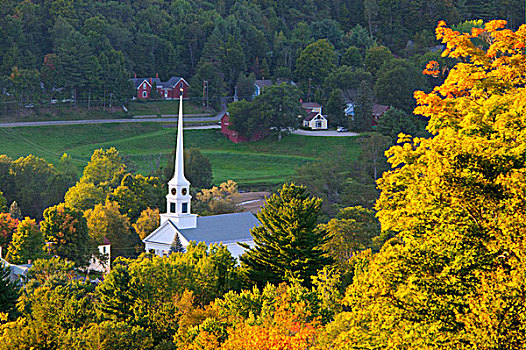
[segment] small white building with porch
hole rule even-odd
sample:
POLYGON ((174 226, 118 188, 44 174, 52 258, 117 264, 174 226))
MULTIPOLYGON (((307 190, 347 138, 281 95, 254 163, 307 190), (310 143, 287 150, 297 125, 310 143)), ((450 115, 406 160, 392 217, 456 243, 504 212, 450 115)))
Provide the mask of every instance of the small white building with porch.
POLYGON ((328 127, 328 121, 326 117, 322 115, 322 106, 317 103, 308 102, 306 103, 302 103, 302 107, 304 108, 308 115, 304 118, 302 123, 303 127, 312 129, 313 130, 326 130, 328 127))

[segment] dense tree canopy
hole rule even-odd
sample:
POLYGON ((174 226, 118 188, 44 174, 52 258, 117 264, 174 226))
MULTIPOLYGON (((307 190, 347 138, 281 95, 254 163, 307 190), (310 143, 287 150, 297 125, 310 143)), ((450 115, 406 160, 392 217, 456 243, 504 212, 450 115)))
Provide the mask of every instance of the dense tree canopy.
MULTIPOLYGON (((389 149, 389 161, 396 169, 385 174, 378 184, 382 192, 377 205, 382 230, 395 230, 399 237, 387 244, 380 253, 363 266, 347 294, 346 300, 353 311, 346 316, 346 331, 339 336, 338 343, 343 348, 349 342, 365 343, 372 347, 381 347, 395 343, 411 349, 433 346, 445 349, 456 348, 460 342, 471 348, 519 348, 524 346, 524 289, 525 258, 523 249, 525 237, 525 153, 526 107, 524 41, 526 37, 526 25, 515 32, 504 29, 504 21, 491 21, 484 28, 460 35, 440 23, 436 35, 447 44, 446 55, 462 59, 449 74, 444 83, 428 94, 421 92, 416 94, 419 105, 415 112, 430 118, 428 129, 434 138, 424 139, 406 137, 403 144, 389 149), (491 44, 486 51, 474 45, 472 40, 483 36, 491 37, 491 44)), ((440 74, 437 62, 431 62, 426 70, 430 74, 440 74)))
POLYGON ((93 248, 90 242, 87 224, 82 212, 78 210, 67 207, 63 203, 48 208, 43 212, 44 219, 41 223, 41 230, 45 240, 50 243, 48 250, 51 254, 73 261, 78 266, 83 266, 87 265, 92 254, 93 248))

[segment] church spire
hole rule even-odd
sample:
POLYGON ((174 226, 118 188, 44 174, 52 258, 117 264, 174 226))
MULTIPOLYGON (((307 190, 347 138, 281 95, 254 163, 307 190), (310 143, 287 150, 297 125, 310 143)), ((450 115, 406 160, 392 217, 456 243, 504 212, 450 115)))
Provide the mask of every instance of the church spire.
POLYGON ((181 87, 180 91, 179 108, 178 127, 178 131, 176 151, 174 171, 174 174, 170 184, 178 185, 183 185, 190 186, 189 181, 185 178, 184 173, 184 161, 183 138, 183 88, 181 87))
POLYGON ((191 213, 191 196, 189 191, 190 183, 185 177, 184 172, 183 128, 183 88, 181 84, 180 92, 179 105, 178 132, 176 150, 174 173, 173 177, 168 183, 168 193, 166 197, 167 201, 167 212, 161 215, 161 225, 167 220, 169 220, 176 225, 178 229, 195 228, 197 215, 191 213))

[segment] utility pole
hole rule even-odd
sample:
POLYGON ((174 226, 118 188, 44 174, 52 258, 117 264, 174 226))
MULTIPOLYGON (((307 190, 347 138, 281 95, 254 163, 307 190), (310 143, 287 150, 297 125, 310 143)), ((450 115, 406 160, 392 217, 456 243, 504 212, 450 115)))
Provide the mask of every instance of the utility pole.
POLYGON ((206 79, 204 83, 205 83, 206 99, 206 106, 208 110, 209 107, 209 103, 208 88, 208 82, 206 79))
POLYGON ((205 82, 207 81, 203 80, 203 103, 202 101, 203 110, 204 112, 205 106, 205 82))
POLYGON ((308 96, 308 102, 311 102, 310 98, 311 90, 311 80, 313 79, 309 78, 308 80, 309 80, 308 96))

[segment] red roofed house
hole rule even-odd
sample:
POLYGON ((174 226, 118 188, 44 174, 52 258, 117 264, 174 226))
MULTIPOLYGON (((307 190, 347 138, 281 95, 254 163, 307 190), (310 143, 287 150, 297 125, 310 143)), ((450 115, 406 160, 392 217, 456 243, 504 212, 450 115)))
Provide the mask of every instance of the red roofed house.
POLYGON ((268 134, 268 131, 260 130, 254 133, 251 137, 247 137, 243 135, 241 135, 236 131, 229 128, 229 116, 228 112, 222 116, 221 121, 221 133, 227 137, 230 140, 235 143, 240 143, 254 141, 262 139, 268 134))
POLYGON ((386 111, 390 109, 390 106, 387 106, 378 104, 374 104, 372 108, 372 126, 377 126, 380 118, 386 111))
POLYGON ((317 103, 309 102, 306 103, 302 103, 302 107, 306 110, 308 116, 303 119, 303 127, 312 129, 313 130, 326 130, 328 126, 328 122, 325 116, 322 115, 322 106, 317 103))
POLYGON ((162 82, 158 77, 156 74, 156 78, 135 78, 131 79, 134 83, 135 87, 137 90, 137 98, 142 99, 146 99, 150 98, 151 89, 155 83, 159 96, 163 99, 167 100, 178 99, 179 97, 181 85, 183 89, 183 98, 187 98, 187 93, 188 83, 182 77, 178 77, 172 76, 167 82, 162 82))

